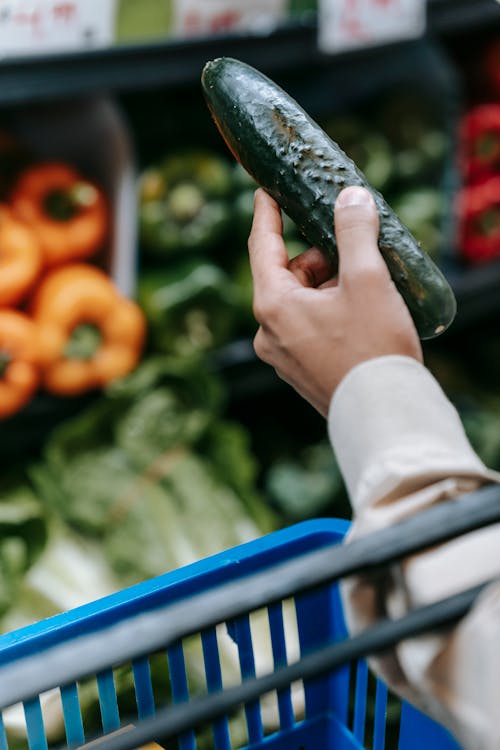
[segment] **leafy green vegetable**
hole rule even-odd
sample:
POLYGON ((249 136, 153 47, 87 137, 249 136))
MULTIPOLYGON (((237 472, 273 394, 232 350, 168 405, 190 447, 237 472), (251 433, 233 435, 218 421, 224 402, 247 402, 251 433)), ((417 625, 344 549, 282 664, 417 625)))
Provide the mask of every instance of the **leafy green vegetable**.
POLYGON ((115 436, 117 445, 129 459, 130 464, 139 470, 145 469, 153 464, 167 452, 180 445, 191 445, 204 433, 212 416, 205 408, 193 408, 187 411, 173 391, 166 388, 155 389, 133 404, 118 421, 116 425, 115 436))
POLYGON ((325 441, 305 449, 297 460, 284 459, 273 464, 266 476, 266 490, 278 507, 287 518, 294 521, 302 520, 316 515, 327 510, 331 511, 335 505, 335 515, 348 515, 348 504, 345 499, 343 481, 330 445, 325 441))
MULTIPOLYGON (((2 620, 2 629, 7 632, 107 595, 122 587, 121 582, 114 576, 99 544, 72 532, 66 526, 52 517, 50 521, 48 541, 42 553, 19 582, 15 599, 2 620)), ((60 742, 64 735, 64 725, 59 688, 41 695, 41 705, 43 712, 45 734, 49 743, 60 742)), ((26 722, 22 705, 18 704, 2 712, 10 748, 26 748, 26 722)), ((86 713, 98 704, 96 680, 79 684, 79 699, 87 725, 88 719, 86 713)))
POLYGON ((119 512, 106 529, 104 544, 108 560, 123 581, 131 583, 177 568, 262 535, 263 529, 245 510, 239 497, 213 474, 210 465, 190 452, 179 449, 164 457, 164 462, 154 475, 142 475, 129 489, 128 495, 119 512))
POLYGON ((123 379, 111 383, 107 388, 103 405, 110 399, 118 401, 118 410, 114 407, 113 414, 117 413, 123 403, 128 404, 132 400, 142 398, 154 388, 168 387, 174 391, 176 396, 182 403, 187 411, 202 405, 214 414, 219 412, 223 401, 223 390, 220 378, 210 371, 206 361, 199 355, 195 353, 181 358, 162 355, 150 356, 130 375, 123 379))
POLYGON ((138 298, 149 322, 152 343, 156 350, 183 356, 212 349, 229 340, 234 329, 235 312, 239 304, 234 286, 225 272, 216 265, 204 261, 188 262, 184 262, 160 273, 157 269, 144 270, 139 277, 138 298))
POLYGON ((473 405, 470 403, 460 412, 466 433, 474 449, 485 464, 492 469, 500 470, 500 400, 490 398, 486 403, 473 405))
MULTIPOLYGON (((41 458, 30 467, 27 480, 12 482, 0 504, 0 528, 7 523, 13 532, 0 546, 2 570, 16 571, 9 579, 2 626, 9 630, 67 609, 245 542, 275 528, 278 523, 257 492, 257 467, 245 429, 220 418, 223 404, 221 382, 197 356, 183 360, 158 357, 149 359, 128 378, 113 384, 96 403, 52 431, 41 458), (48 543, 27 557, 19 544, 20 532, 35 520, 48 526, 48 543)), ((44 724, 50 741, 59 741, 64 731, 59 695, 43 697, 44 724)), ((99 727, 99 706, 94 680, 78 686, 86 727, 99 727)), ((185 660, 193 693, 205 685, 199 641, 185 644, 185 660)), ((239 669, 235 645, 227 634, 219 642, 224 675, 237 680, 239 669)), ((134 692, 130 671, 120 669, 114 672, 120 707, 133 706, 134 692)), ((5 717, 6 729, 14 748, 25 740, 24 713, 13 709, 5 717)), ((169 698, 168 670, 152 659, 154 692, 169 698)), ((245 740, 239 716, 232 720, 232 732, 245 740)), ((199 747, 211 747, 210 732, 199 747)))
POLYGON ((252 452, 251 441, 249 433, 241 424, 222 420, 212 422, 200 446, 202 454, 221 483, 227 484, 238 496, 244 505, 251 518, 255 520, 262 533, 272 530, 278 525, 278 520, 267 504, 263 502, 256 488, 258 480, 259 467, 257 461, 252 452))
POLYGON ((107 595, 121 588, 121 584, 110 568, 99 543, 73 532, 64 524, 52 518, 50 523, 48 540, 43 552, 27 572, 20 584, 15 606, 3 617, 3 625, 5 629, 16 628, 94 600, 107 595))
POLYGON ((106 526, 103 543, 106 556, 110 564, 122 581, 128 585, 174 569, 178 560, 191 562, 197 559, 197 550, 190 540, 190 530, 182 527, 181 520, 177 512, 175 499, 158 482, 136 479, 135 483, 129 486, 127 494, 116 509, 113 521, 106 526))
POLYGON ((26 571, 38 557, 45 545, 47 534, 47 522, 44 511, 32 490, 24 478, 15 476, 4 479, 0 487, 0 614, 6 611, 15 601, 20 583, 26 571))
POLYGON ((32 469, 32 477, 42 497, 63 519, 85 534, 102 536, 111 518, 115 507, 126 493, 135 476, 131 469, 126 455, 121 451, 112 447, 106 448, 101 447, 78 452, 64 462, 47 461, 44 465, 38 465, 32 469))
POLYGON ((162 573, 260 535, 276 526, 276 521, 256 490, 257 469, 246 433, 240 426, 220 420, 220 382, 195 358, 189 363, 158 358, 144 364, 129 378, 112 387, 99 402, 54 430, 45 447, 43 459, 31 467, 30 476, 40 496, 59 518, 83 534, 100 538, 109 565, 123 583, 133 582, 162 573))
POLYGON ((394 209, 404 223, 432 256, 436 256, 443 244, 442 226, 445 213, 445 203, 441 190, 430 187, 416 187, 399 195, 392 204, 394 209))

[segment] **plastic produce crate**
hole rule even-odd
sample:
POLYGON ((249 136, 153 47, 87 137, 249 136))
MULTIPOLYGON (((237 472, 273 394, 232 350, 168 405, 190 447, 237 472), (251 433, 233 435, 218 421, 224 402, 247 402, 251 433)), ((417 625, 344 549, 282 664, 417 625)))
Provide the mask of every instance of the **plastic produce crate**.
MULTIPOLYGON (((124 117, 116 101, 112 97, 101 95, 61 102, 39 103, 13 109, 6 123, 8 130, 32 151, 36 159, 67 162, 102 187, 110 204, 111 224, 110 236, 105 252, 100 254, 98 260, 123 294, 132 296, 135 291, 137 256, 136 168, 131 137, 124 117)), ((96 261, 92 257, 88 262, 96 261)))
MULTIPOLYGON (((109 201, 111 217, 110 237, 105 249, 88 262, 96 262, 109 274, 123 295, 134 296, 136 283, 137 240, 136 169, 131 138, 122 112, 113 99, 103 95, 58 102, 31 104, 4 112, 4 127, 32 152, 35 159, 67 162, 102 187, 109 201)), ((9 465, 14 461, 23 461, 29 452, 37 452, 46 436, 55 425, 77 412, 92 400, 93 394, 70 398, 62 398, 39 392, 25 408, 8 419, 0 421, 0 439, 5 447, 2 457, 3 465, 9 465)))
MULTIPOLYGON (((163 650, 151 641, 151 654, 136 655, 137 637, 147 638, 147 617, 164 610, 173 614, 175 606, 189 606, 192 597, 231 582, 245 598, 245 579, 253 574, 270 570, 277 565, 341 541, 348 527, 347 522, 333 519, 303 522, 83 606, 0 637, 0 704, 3 708, 0 724, 0 749, 19 748, 19 733, 14 742, 9 736, 9 711, 23 712, 19 701, 24 701, 25 733, 30 750, 46 750, 48 744, 78 746, 129 725, 139 726, 164 708, 166 701, 151 684, 150 659, 155 648, 166 661, 173 703, 189 701, 190 677, 184 641, 172 642, 163 650), (100 726, 87 733, 79 701, 79 681, 84 677, 96 684, 100 707, 100 726), (116 669, 129 669, 135 692, 135 709, 122 712, 115 690, 116 669), (57 696, 64 729, 62 737, 52 736, 43 718, 46 695, 57 696), (44 692, 32 692, 37 679, 44 692), (15 701, 14 709, 4 708, 15 701)), ((242 718, 246 736, 234 743, 228 717, 216 718, 203 744, 197 744, 199 735, 192 731, 183 732, 177 740, 180 750, 207 746, 222 750, 238 747, 297 750, 372 748, 396 748, 396 743, 386 744, 385 720, 388 691, 382 682, 377 681, 373 720, 367 721, 368 668, 364 661, 340 668, 327 676, 304 681, 298 688, 304 703, 290 687, 277 691, 273 723, 264 712, 266 698, 246 704, 242 718)), ((320 644, 345 638, 346 633, 337 584, 304 592, 292 600, 266 607, 267 634, 272 658, 267 671, 282 667, 291 656, 290 610, 301 654, 313 651, 320 644)), ((252 612, 217 627, 211 627, 193 635, 201 640, 197 667, 205 673, 205 692, 220 691, 225 680, 220 655, 225 638, 235 650, 240 669, 239 681, 254 678, 259 659, 252 612)), ((443 728, 404 702, 401 707, 398 746, 401 750, 416 748, 455 750, 459 747, 443 728)), ((165 620, 165 637, 169 624, 168 615, 165 620)))

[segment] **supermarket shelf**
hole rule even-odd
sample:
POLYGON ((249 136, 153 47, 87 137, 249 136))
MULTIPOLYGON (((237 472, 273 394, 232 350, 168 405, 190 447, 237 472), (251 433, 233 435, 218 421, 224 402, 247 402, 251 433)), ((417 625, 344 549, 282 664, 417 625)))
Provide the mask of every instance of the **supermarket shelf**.
MULTIPOLYGON (((218 55, 236 56, 269 72, 292 69, 296 66, 310 65, 325 59, 317 49, 317 26, 313 21, 305 23, 292 22, 266 35, 233 34, 190 41, 165 42, 146 45, 126 45, 108 49, 34 57, 0 59, 0 104, 14 104, 107 91, 128 91, 159 87, 176 87, 197 83, 205 60, 218 55)), ((500 30, 500 4, 495 0, 429 0, 428 14, 430 34, 445 34, 471 30, 482 27, 490 29, 497 22, 500 30)))
POLYGON ((200 39, 195 41, 176 41, 146 45, 121 46, 107 49, 32 58, 11 58, 0 61, 0 104, 16 104, 95 93, 131 91, 158 87, 175 88, 198 83, 204 63, 215 56, 234 56, 268 71, 277 71, 311 63, 320 58, 316 46, 316 33, 314 24, 291 24, 266 35, 233 34, 200 39))
MULTIPOLYGON (((457 317, 446 335, 453 338, 456 334, 461 335, 468 326, 473 326, 479 322, 500 314, 500 261, 482 266, 446 273, 457 299, 457 317)), ((228 344, 216 352, 213 357, 213 365, 228 376, 237 397, 256 391, 273 389, 279 387, 280 382, 269 367, 258 362, 251 339, 239 339, 228 344)))
POLYGON ((500 262, 496 262, 459 272, 447 274, 457 299, 458 310, 456 319, 452 327, 453 331, 460 331, 465 327, 500 314, 500 262))
POLYGON ((480 27, 486 28, 492 24, 500 22, 500 4, 495 0, 428 0, 429 4, 428 9, 429 27, 432 32, 441 33, 447 33, 470 30, 480 27))

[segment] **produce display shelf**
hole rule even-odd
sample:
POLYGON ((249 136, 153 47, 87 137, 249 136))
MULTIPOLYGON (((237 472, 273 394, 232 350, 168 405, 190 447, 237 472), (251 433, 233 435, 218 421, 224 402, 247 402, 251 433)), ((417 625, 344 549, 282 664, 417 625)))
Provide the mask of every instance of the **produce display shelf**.
MULTIPOLYGON (((500 314, 500 261, 464 270, 458 270, 446 274, 454 291, 457 301, 457 316, 446 336, 451 337, 462 334, 470 326, 474 326, 479 322, 500 314)), ((258 362, 251 339, 241 339, 231 342, 214 353, 213 361, 216 368, 232 377, 232 388, 238 394, 277 386, 280 382, 268 366, 258 362)))
MULTIPOLYGON (((205 60, 218 55, 236 56, 269 72, 321 61, 322 56, 317 47, 317 26, 313 19, 306 22, 292 21, 267 34, 228 34, 193 40, 182 40, 157 43, 127 45, 77 52, 0 59, 0 105, 21 103, 107 91, 128 91, 158 87, 175 87, 196 84, 205 60)), ((444 34, 490 27, 497 22, 500 29, 500 4, 495 0, 428 0, 428 27, 430 33, 444 34)))
POLYGON ((431 32, 444 33, 459 31, 465 31, 477 27, 487 28, 491 23, 500 23, 500 4, 495 0, 428 0, 428 16, 429 28, 431 32))
POLYGON ((173 89, 198 83, 204 63, 215 56, 234 56, 267 70, 274 71, 309 64, 320 57, 317 47, 315 25, 291 23, 265 35, 239 34, 212 36, 191 41, 182 40, 136 45, 123 45, 105 49, 30 57, 7 58, 0 62, 0 104, 15 104, 104 92, 122 92, 144 90, 159 87, 173 89))
POLYGON ((482 320, 500 314, 500 261, 499 261, 458 272, 448 274, 449 281, 454 290, 458 307, 457 316, 451 331, 460 331, 464 328, 475 324, 482 320))

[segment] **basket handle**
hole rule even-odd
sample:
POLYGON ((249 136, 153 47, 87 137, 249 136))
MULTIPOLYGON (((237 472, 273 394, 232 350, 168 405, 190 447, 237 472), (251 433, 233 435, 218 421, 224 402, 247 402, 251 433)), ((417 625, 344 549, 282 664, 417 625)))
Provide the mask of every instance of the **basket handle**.
MULTIPOLYGON (((151 742, 167 742, 187 731, 196 729, 229 714, 240 706, 255 700, 272 691, 283 689, 299 679, 307 680, 322 676, 350 662, 385 651, 403 640, 454 624, 468 612, 490 581, 428 606, 414 610, 404 617, 397 620, 386 619, 358 635, 317 649, 294 663, 262 676, 246 680, 235 686, 160 710, 153 716, 143 720, 124 733, 114 732, 99 739, 99 750, 133 750, 151 742)), ((81 750, 89 749, 93 742, 78 746, 81 750)))

